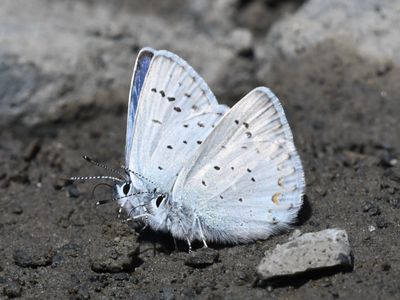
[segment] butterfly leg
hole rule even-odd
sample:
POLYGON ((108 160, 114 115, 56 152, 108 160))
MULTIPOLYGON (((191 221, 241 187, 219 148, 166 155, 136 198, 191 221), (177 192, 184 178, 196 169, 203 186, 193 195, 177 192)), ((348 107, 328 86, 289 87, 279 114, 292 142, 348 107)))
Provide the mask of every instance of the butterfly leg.
POLYGON ((142 233, 148 226, 148 224, 146 224, 140 229, 140 233, 142 233))
POLYGON ((128 200, 127 198, 120 206, 120 207, 118 211, 118 218, 122 217, 121 216, 122 211, 126 204, 128 200))
POLYGON ((193 252, 192 251, 191 243, 189 239, 190 238, 186 238, 188 245, 188 250, 189 248, 188 253, 189 253, 193 252))
POLYGON ((130 221, 142 218, 145 218, 147 221, 150 214, 146 213, 143 213, 145 214, 141 214, 133 217, 128 218, 126 221, 130 221))
POLYGON ((201 223, 199 218, 195 219, 197 220, 197 223, 199 228, 200 236, 202 240, 203 244, 203 248, 208 248, 208 246, 205 240, 205 238, 202 227, 201 223))
POLYGON ((175 251, 178 251, 178 248, 176 239, 173 237, 173 239, 175 251))

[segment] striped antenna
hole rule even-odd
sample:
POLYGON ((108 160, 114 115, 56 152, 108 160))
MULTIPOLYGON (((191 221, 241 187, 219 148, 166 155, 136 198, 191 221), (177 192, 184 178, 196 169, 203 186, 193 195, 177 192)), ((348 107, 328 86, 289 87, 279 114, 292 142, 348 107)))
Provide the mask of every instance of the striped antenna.
POLYGON ((118 170, 111 168, 108 166, 104 164, 102 164, 85 155, 81 157, 83 158, 83 159, 92 164, 102 168, 109 171, 113 172, 113 173, 118 175, 123 178, 126 176, 118 171, 118 170))
POLYGON ((133 174, 139 178, 147 181, 155 186, 157 186, 156 183, 155 183, 149 179, 142 175, 128 168, 123 165, 121 167, 128 172, 129 172, 133 174))
POLYGON ((68 179, 74 181, 81 180, 92 180, 107 179, 120 182, 125 182, 125 180, 111 176, 101 175, 103 176, 87 176, 75 177, 71 177, 68 179))

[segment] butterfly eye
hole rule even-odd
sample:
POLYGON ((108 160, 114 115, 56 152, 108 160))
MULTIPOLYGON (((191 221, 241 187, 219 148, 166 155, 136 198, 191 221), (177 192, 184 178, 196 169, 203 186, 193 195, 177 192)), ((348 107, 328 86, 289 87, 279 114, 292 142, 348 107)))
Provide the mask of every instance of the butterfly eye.
POLYGON ((123 188, 123 192, 126 196, 129 192, 130 190, 130 183, 125 183, 127 184, 124 184, 123 188))
POLYGON ((156 200, 156 204, 157 208, 159 207, 164 199, 164 195, 159 195, 161 196, 158 196, 156 200))

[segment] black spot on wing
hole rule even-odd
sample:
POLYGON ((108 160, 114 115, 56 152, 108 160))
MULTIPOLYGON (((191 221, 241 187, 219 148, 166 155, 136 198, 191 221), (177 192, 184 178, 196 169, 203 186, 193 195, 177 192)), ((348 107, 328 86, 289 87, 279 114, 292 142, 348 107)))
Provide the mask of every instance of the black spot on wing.
POLYGON ((215 171, 216 170, 220 170, 220 167, 218 166, 214 166, 215 171))
POLYGON ((160 170, 162 170, 164 169, 160 166, 158 166, 159 171, 160 170))
POLYGON ((252 137, 252 133, 250 132, 246 132, 247 137, 250 138, 252 137))
POLYGON ((190 126, 188 124, 184 124, 183 126, 184 128, 188 128, 190 126))
POLYGON ((180 107, 174 107, 174 110, 178 112, 181 112, 182 111, 180 107))
POLYGON ((243 126, 244 125, 246 129, 249 128, 249 124, 245 122, 243 122, 243 126))
POLYGON ((235 124, 239 124, 239 120, 235 120, 235 122, 234 120, 235 124))
POLYGON ((182 143, 187 144, 187 141, 185 140, 182 141, 184 142, 182 143))
POLYGON ((196 124, 200 127, 205 127, 205 125, 203 123, 199 122, 196 124))
POLYGON ((253 178, 252 176, 251 181, 255 182, 256 181, 254 177, 253 178))
POLYGON ((204 180, 202 180, 202 184, 205 186, 207 186, 204 180))
POLYGON ((151 90, 152 92, 156 92, 158 91, 154 88, 152 88, 151 90))
POLYGON ((172 102, 176 100, 175 97, 167 97, 168 101, 172 102))
POLYGON ((174 148, 170 145, 167 145, 168 150, 169 149, 173 149, 174 148))
POLYGON ((197 144, 200 144, 198 145, 202 144, 202 141, 197 141, 197 144))
POLYGON ((158 124, 162 124, 162 122, 158 120, 154 119, 151 121, 158 124))
POLYGON ((186 93, 183 95, 189 98, 191 97, 191 95, 187 93, 186 93))
POLYGON ((247 168, 247 172, 251 173, 253 171, 251 169, 247 168))
POLYGON ((159 92, 162 97, 165 97, 165 92, 163 90, 159 90, 161 91, 159 92))

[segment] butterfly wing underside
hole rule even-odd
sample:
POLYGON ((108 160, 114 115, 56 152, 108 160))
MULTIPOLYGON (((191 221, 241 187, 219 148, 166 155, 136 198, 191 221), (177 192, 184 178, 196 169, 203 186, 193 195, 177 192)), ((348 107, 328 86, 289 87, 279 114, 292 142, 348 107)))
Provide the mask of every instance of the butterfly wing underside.
POLYGON ((189 206, 195 211, 204 227, 204 232, 208 240, 231 242, 245 242, 266 237, 288 227, 294 221, 301 206, 305 186, 303 169, 293 142, 292 134, 281 106, 276 96, 268 88, 257 88, 248 94, 225 115, 204 142, 194 158, 185 166, 178 178, 173 191, 173 198, 189 206))
POLYGON ((191 159, 202 143, 228 109, 225 105, 218 104, 214 96, 202 78, 182 59, 170 52, 163 50, 157 51, 148 49, 141 52, 138 59, 143 66, 143 72, 138 71, 138 80, 142 80, 144 74, 144 82, 136 84, 135 78, 132 85, 134 91, 130 93, 138 98, 132 97, 128 117, 126 163, 129 168, 141 174, 157 184, 158 189, 165 192, 170 192, 175 181, 184 164, 191 159), (132 114, 135 99, 138 99, 137 104, 136 115, 132 114), (145 56, 146 51, 151 54, 145 56), (147 57, 150 58, 147 66, 147 57))
POLYGON ((150 64, 152 58, 154 54, 153 49, 149 48, 143 48, 139 53, 135 63, 131 84, 128 106, 127 127, 126 135, 125 158, 125 162, 126 166, 129 166, 129 161, 132 149, 132 141, 133 131, 135 124, 135 117, 138 104, 145 77, 146 77, 150 64))

